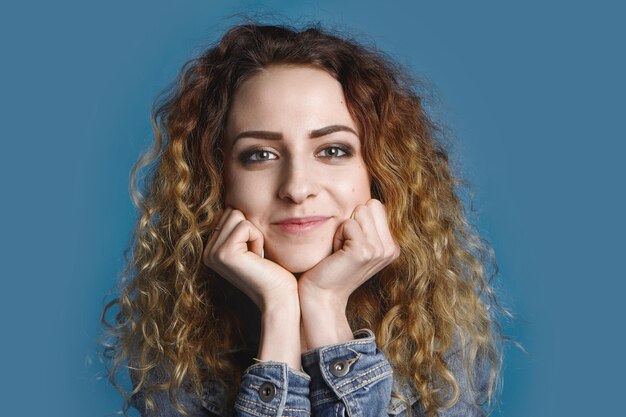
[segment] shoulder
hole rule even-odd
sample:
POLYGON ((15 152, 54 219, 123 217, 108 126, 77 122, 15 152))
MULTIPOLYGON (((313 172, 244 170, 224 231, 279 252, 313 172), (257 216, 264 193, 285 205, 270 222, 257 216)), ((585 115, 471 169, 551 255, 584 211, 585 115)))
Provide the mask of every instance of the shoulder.
POLYGON ((233 413, 231 409, 226 402, 226 388, 223 383, 215 379, 210 379, 204 382, 201 400, 200 403, 202 407, 215 415, 221 417, 231 417, 233 413))
POLYGON ((484 403, 489 392, 490 376, 490 365, 485 352, 477 351, 470 342, 457 337, 452 347, 444 356, 444 360, 450 371, 455 376, 459 391, 459 402, 470 404, 480 404, 484 403))
POLYGON ((403 416, 407 414, 406 411, 408 405, 413 410, 412 417, 421 417, 423 414, 419 412, 416 415, 415 411, 421 409, 419 402, 419 394, 413 384, 405 380, 400 379, 394 376, 391 400, 387 409, 387 414, 391 416, 403 416))
MULTIPOLYGON (((142 417, 175 417, 182 416, 175 403, 179 405, 186 411, 188 416, 195 417, 232 417, 232 412, 226 403, 226 388, 223 383, 216 379, 209 379, 204 381, 200 395, 188 384, 183 384, 175 394, 175 398, 171 396, 169 390, 157 389, 148 391, 147 387, 168 382, 170 378, 167 372, 160 368, 155 368, 146 376, 146 381, 130 399, 130 405, 138 410, 142 417), (154 405, 154 409, 150 407, 148 396, 154 405)), ((139 383, 139 376, 136 371, 130 370, 131 379, 134 389, 139 383)))
MULTIPOLYGON (((443 359, 447 366, 449 371, 454 377, 458 386, 459 393, 458 400, 450 407, 439 411, 439 417, 451 417, 455 416, 476 417, 486 415, 482 406, 485 402, 489 388, 489 363, 482 355, 472 355, 470 344, 457 338, 449 350, 444 354, 443 359)), ((392 395, 387 411, 390 416, 406 416, 407 405, 411 408, 411 417, 425 417, 426 413, 420 402, 420 395, 412 381, 408 381, 394 375, 392 395)))

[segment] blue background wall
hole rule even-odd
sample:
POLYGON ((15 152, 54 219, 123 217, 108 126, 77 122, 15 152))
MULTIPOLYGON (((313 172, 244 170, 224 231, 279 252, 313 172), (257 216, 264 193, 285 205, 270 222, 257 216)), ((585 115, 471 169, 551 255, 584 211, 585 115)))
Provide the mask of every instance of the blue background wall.
POLYGON ((453 130, 458 171, 473 183, 481 230, 492 243, 498 256, 505 302, 523 319, 508 330, 528 349, 528 355, 511 348, 506 362, 504 395, 499 416, 580 416, 617 414, 626 366, 619 354, 623 349, 625 220, 624 173, 625 66, 626 10, 616 1, 395 1, 294 2, 206 1, 56 1, 0 5, 0 175, 2 198, 0 335, 2 416, 110 416, 120 407, 120 398, 104 380, 95 353, 103 294, 114 285, 135 214, 127 193, 128 172, 140 151, 150 144, 149 109, 156 94, 172 80, 185 60, 198 53, 234 20, 226 18, 236 12, 274 11, 279 17, 337 25, 363 35, 413 69, 436 88, 440 100, 433 110, 453 130))

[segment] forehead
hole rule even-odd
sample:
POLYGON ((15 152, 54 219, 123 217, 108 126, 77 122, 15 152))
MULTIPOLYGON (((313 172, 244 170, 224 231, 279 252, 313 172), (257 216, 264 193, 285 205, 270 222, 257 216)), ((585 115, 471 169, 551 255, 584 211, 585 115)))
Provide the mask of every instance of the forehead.
POLYGON ((342 124, 357 129, 348 109, 341 84, 327 72, 319 68, 304 66, 287 66, 281 65, 266 68, 243 82, 235 92, 229 113, 227 128, 230 137, 239 130, 257 129, 270 130, 292 129, 296 127, 312 130, 335 124, 342 124))

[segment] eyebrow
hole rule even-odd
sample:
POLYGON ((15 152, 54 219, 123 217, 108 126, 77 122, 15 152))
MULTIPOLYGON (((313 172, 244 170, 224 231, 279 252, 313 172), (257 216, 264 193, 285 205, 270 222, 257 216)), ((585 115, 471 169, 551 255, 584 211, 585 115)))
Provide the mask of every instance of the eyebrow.
MULTIPOLYGON (((237 134, 232 143, 234 144, 238 139, 245 137, 269 140, 281 140, 283 137, 280 132, 264 131, 253 130, 251 131, 245 131, 237 134)), ((318 129, 312 130, 309 134, 309 138, 313 139, 325 136, 337 132, 344 131, 352 133, 358 137, 357 131, 345 125, 331 125, 318 129)))

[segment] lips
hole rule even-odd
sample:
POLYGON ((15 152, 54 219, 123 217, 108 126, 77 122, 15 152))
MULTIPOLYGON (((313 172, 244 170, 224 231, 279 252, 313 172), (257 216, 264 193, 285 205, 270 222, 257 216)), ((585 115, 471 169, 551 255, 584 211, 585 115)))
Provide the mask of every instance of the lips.
POLYGON ((296 217, 284 219, 273 224, 279 227, 283 232, 295 234, 308 232, 313 230, 323 225, 331 217, 319 216, 313 216, 311 217, 296 217))

